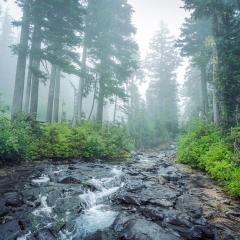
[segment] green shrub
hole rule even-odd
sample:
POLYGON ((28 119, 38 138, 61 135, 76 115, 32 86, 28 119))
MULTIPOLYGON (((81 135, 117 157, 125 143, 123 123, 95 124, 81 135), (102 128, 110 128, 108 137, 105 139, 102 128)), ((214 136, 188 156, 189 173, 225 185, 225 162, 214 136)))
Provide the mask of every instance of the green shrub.
POLYGON ((41 134, 40 128, 38 123, 29 115, 23 115, 12 121, 3 116, 0 116, 0 158, 1 162, 5 162, 10 163, 11 161, 26 160, 35 159, 39 157, 37 153, 37 140, 41 134))
POLYGON ((66 124, 60 124, 54 123, 56 124, 43 125, 42 128, 44 133, 39 143, 39 155, 46 158, 67 158, 69 155, 70 149, 69 144, 68 137, 71 133, 71 131, 70 127, 66 124))
POLYGON ((212 125, 205 122, 198 121, 191 124, 186 134, 179 139, 178 144, 177 158, 180 163, 184 163, 189 164, 193 167, 198 168, 204 168, 204 164, 202 161, 202 154, 208 151, 211 145, 216 142, 221 141, 221 139, 219 131, 212 125))
POLYGON ((238 197, 240 196, 240 169, 238 168, 234 168, 234 169, 231 174, 231 178, 227 185, 227 188, 232 195, 238 197))
MULTIPOLYGON (((240 169, 235 159, 237 153, 234 153, 230 143, 232 143, 231 139, 233 135, 224 139, 221 138, 220 131, 213 126, 204 122, 195 122, 179 140, 178 144, 177 159, 180 163, 185 163, 190 165, 193 167, 200 168, 207 171, 210 176, 226 187, 226 188, 232 195, 236 196, 240 196, 240 169)), ((234 136, 234 141, 236 141, 236 133, 234 136)))
POLYGON ((218 143, 213 144, 209 149, 201 158, 202 159, 202 163, 207 171, 214 179, 219 181, 222 182, 229 181, 231 177, 231 175, 233 168, 233 164, 231 163, 232 159, 232 153, 226 143, 222 142, 218 142, 218 143))

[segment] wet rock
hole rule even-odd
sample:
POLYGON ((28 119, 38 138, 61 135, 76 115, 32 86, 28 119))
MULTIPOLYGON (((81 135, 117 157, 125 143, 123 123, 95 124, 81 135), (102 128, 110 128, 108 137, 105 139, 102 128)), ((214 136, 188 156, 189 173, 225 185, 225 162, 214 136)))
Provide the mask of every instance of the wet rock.
POLYGON ((118 239, 116 235, 113 233, 111 229, 106 229, 108 230, 102 231, 100 230, 94 233, 89 235, 90 236, 85 237, 84 240, 111 240, 118 239))
POLYGON ((80 209, 82 209, 82 203, 79 197, 78 196, 74 197, 73 196, 64 198, 56 199, 55 198, 55 203, 54 212, 61 214, 60 213, 64 214, 66 211, 75 212, 75 213, 79 212, 80 209))
POLYGON ((149 203, 163 207, 172 207, 174 206, 174 202, 173 201, 169 201, 165 199, 151 199, 150 198, 149 203))
POLYGON ((163 176, 159 176, 157 179, 158 183, 162 185, 166 184, 167 182, 167 181, 163 176))
POLYGON ((143 189, 138 195, 140 200, 145 203, 149 203, 150 199, 152 201, 154 201, 154 199, 161 199, 161 200, 165 199, 171 201, 176 199, 179 194, 179 191, 171 189, 165 185, 156 185, 156 184, 150 188, 143 189))
POLYGON ((142 207, 141 209, 140 207, 140 212, 147 218, 149 218, 154 221, 162 221, 164 218, 164 213, 160 210, 155 207, 142 207))
POLYGON ((81 184, 82 183, 81 180, 77 179, 73 177, 66 177, 61 180, 57 182, 59 183, 62 184, 81 184))
POLYGON ((17 221, 15 220, 13 220, 8 222, 4 224, 1 224, 0 227, 0 240, 10 240, 14 239, 21 233, 21 229, 17 221))
POLYGON ((167 211, 169 212, 165 212, 165 217, 164 221, 165 223, 178 226, 189 227, 189 228, 193 226, 192 225, 190 221, 190 217, 188 215, 180 213, 176 211, 167 211))
POLYGON ((16 207, 21 207, 24 203, 23 199, 23 195, 20 193, 15 192, 11 192, 4 195, 5 199, 6 197, 5 206, 9 207, 18 208, 16 207))
POLYGON ((130 215, 126 213, 122 212, 124 213, 119 214, 116 218, 113 224, 113 227, 114 231, 119 232, 121 232, 124 228, 124 227, 128 221, 129 221, 136 218, 136 216, 134 215, 130 215))
POLYGON ((121 196, 117 196, 116 200, 120 203, 122 204, 135 205, 140 206, 141 204, 141 203, 137 197, 129 195, 119 195, 121 196))
POLYGON ((9 209, 7 208, 3 202, 1 202, 0 205, 0 218, 5 216, 9 213, 9 209))
POLYGON ((169 181, 176 181, 180 179, 181 177, 181 175, 179 174, 177 169, 173 166, 170 166, 166 168, 161 168, 159 171, 159 176, 163 177, 164 178, 169 181))
POLYGON ((199 218, 201 217, 203 213, 202 206, 199 200, 199 199, 188 194, 183 194, 185 195, 180 196, 177 201, 175 207, 177 209, 188 214, 189 215, 194 218, 199 218))
POLYGON ((56 240, 57 238, 56 233, 54 233, 51 229, 45 228, 46 229, 41 229, 36 232, 33 237, 35 237, 31 240, 56 240))
POLYGON ((236 217, 240 218, 240 211, 236 211, 230 210, 232 211, 228 211, 226 214, 226 216, 231 217, 236 217))
POLYGON ((160 240, 158 239, 165 240, 174 240, 181 239, 170 233, 167 233, 165 230, 155 223, 142 219, 133 219, 135 220, 130 220, 126 225, 121 233, 121 235, 122 239, 129 240, 160 240))

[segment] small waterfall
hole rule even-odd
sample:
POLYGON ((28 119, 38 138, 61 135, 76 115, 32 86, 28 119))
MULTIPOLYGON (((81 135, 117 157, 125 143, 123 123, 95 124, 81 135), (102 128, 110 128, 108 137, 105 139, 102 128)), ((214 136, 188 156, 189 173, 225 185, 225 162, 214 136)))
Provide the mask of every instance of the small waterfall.
POLYGON ((74 234, 74 240, 79 238, 84 237, 90 233, 109 227, 113 222, 117 216, 117 212, 111 210, 110 203, 108 205, 108 197, 114 193, 119 190, 119 188, 123 186, 123 182, 119 181, 122 174, 121 170, 114 167, 111 171, 112 176, 108 178, 96 179, 94 178, 88 181, 98 190, 94 192, 89 190, 79 196, 82 202, 84 202, 85 207, 84 211, 79 218, 76 219, 74 234))
POLYGON ((51 217, 52 211, 52 207, 49 207, 47 203, 47 196, 42 196, 40 195, 39 197, 41 201, 41 206, 37 209, 32 212, 35 216, 40 216, 45 217, 43 216, 51 217))

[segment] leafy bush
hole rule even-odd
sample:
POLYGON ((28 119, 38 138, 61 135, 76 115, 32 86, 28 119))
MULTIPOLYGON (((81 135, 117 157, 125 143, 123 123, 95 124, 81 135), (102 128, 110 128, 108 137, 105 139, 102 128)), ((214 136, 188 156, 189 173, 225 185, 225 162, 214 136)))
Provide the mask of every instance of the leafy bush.
POLYGON ((37 150, 37 139, 41 133, 40 128, 37 122, 30 116, 24 115, 18 118, 11 122, 10 120, 3 116, 0 116, 0 158, 1 162, 9 162, 19 160, 25 160, 34 159, 38 157, 37 150))
POLYGON ((73 127, 67 124, 40 124, 29 115, 23 116, 12 121, 2 116, 0 118, 0 162, 8 162, 20 160, 30 160, 46 158, 81 158, 79 157, 112 159, 126 157, 133 148, 127 129, 123 126, 115 126, 111 124, 100 126, 93 122, 85 122, 79 126, 73 127))
POLYGON ((185 134, 179 139, 178 145, 177 158, 178 162, 188 164, 196 168, 200 168, 207 171, 209 175, 227 188, 231 194, 236 196, 240 196, 240 170, 237 165, 234 159, 235 153, 234 155, 230 144, 228 144, 230 138, 222 139, 220 132, 217 128, 210 124, 203 122, 194 122, 187 130, 185 134))
POLYGON ((69 148, 69 144, 68 137, 71 133, 71 131, 68 125, 64 124, 52 124, 50 125, 43 125, 42 128, 44 133, 43 136, 39 142, 39 154, 41 157, 50 158, 64 158, 69 156, 70 149, 69 148))
POLYGON ((187 133, 180 138, 178 142, 178 148, 177 157, 179 161, 179 162, 189 164, 193 167, 200 168, 204 169, 204 163, 202 159, 202 154, 208 151, 210 147, 213 143, 221 141, 221 139, 219 131, 212 125, 205 122, 200 121, 196 121, 191 124, 187 130, 187 133))

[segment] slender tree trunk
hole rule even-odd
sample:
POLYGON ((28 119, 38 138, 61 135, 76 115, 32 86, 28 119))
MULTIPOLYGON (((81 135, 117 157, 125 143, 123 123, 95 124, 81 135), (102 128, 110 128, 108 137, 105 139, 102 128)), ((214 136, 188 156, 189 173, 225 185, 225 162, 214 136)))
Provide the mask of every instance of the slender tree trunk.
POLYGON ((56 70, 55 86, 54 101, 54 107, 53 120, 54 122, 58 122, 59 116, 59 109, 60 93, 60 88, 61 72, 59 67, 57 67, 56 70))
POLYGON ((32 50, 33 52, 33 70, 35 73, 33 72, 32 77, 31 92, 30 109, 30 113, 34 114, 35 116, 36 118, 37 116, 38 104, 39 86, 39 79, 37 71, 39 71, 40 67, 40 60, 41 60, 39 55, 41 48, 41 32, 40 34, 41 29, 39 25, 35 25, 33 36, 32 50))
POLYGON ((238 9, 240 12, 240 0, 236 0, 238 9))
POLYGON ((113 121, 116 122, 116 118, 117 106, 117 101, 118 99, 116 94, 115 99, 114 112, 114 114, 113 121))
POLYGON ((53 122, 52 121, 53 111, 53 106, 54 94, 55 86, 56 70, 56 65, 52 65, 50 80, 49 92, 48 97, 48 101, 47 112, 46 121, 49 123, 53 122))
POLYGON ((217 73, 216 69, 218 64, 217 61, 217 55, 213 60, 213 116, 214 122, 216 126, 220 126, 220 106, 218 97, 217 86, 217 73))
POLYGON ((17 63, 16 71, 15 84, 13 97, 12 108, 12 118, 16 117, 16 115, 22 112, 23 100, 24 89, 25 73, 27 56, 28 42, 29 34, 30 20, 30 16, 29 18, 30 11, 29 0, 25 0, 23 10, 22 24, 20 40, 18 56, 17 63))
POLYGON ((208 99, 207 84, 206 67, 207 66, 203 65, 201 67, 201 84, 202 96, 203 112, 204 117, 207 118, 208 112, 208 99))
MULTIPOLYGON (((81 123, 82 117, 82 109, 83 95, 84 91, 85 79, 84 77, 80 77, 79 80, 78 96, 77 99, 78 108, 77 115, 78 116, 77 119, 78 123, 81 123)), ((85 46, 83 47, 82 64, 83 74, 85 74, 86 65, 87 55, 87 50, 85 46)))
POLYGON ((101 80, 101 77, 100 79, 99 88, 99 92, 98 101, 97 110, 96 121, 100 124, 102 124, 103 120, 103 116, 104 100, 104 86, 101 80))
POLYGON ((89 120, 90 120, 95 106, 96 93, 96 89, 97 83, 96 81, 94 87, 94 92, 92 104, 90 112, 88 119, 89 120))
POLYGON ((33 58, 32 54, 30 54, 29 65, 28 69, 28 73, 26 87, 26 92, 25 99, 24 108, 24 112, 28 113, 29 112, 30 100, 31 91, 32 77, 32 72, 33 62, 33 58))

